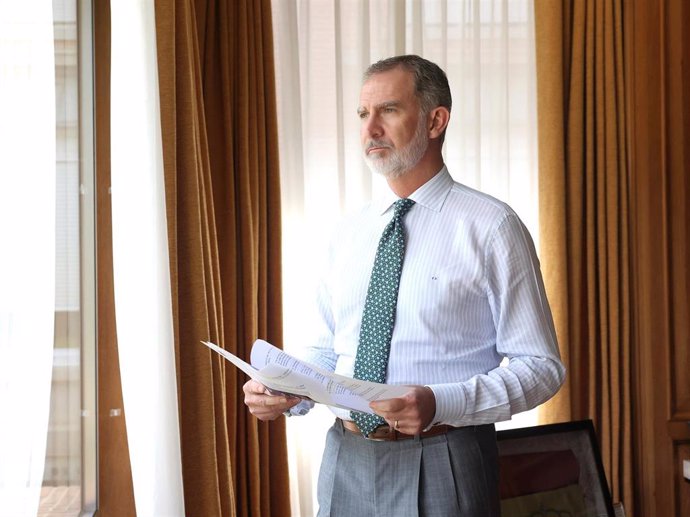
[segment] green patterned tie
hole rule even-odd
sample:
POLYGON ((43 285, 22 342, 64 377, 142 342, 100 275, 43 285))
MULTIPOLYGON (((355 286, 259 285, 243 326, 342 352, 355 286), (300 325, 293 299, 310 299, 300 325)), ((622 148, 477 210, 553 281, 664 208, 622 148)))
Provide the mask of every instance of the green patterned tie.
MULTIPOLYGON (((415 201, 408 199, 399 199, 394 206, 394 217, 385 228, 379 242, 365 302, 354 371, 354 378, 381 383, 385 383, 392 334, 394 326, 399 284, 405 248, 405 239, 402 219, 415 201)), ((368 436, 375 428, 385 422, 381 416, 352 411, 351 416, 364 436, 368 436)))

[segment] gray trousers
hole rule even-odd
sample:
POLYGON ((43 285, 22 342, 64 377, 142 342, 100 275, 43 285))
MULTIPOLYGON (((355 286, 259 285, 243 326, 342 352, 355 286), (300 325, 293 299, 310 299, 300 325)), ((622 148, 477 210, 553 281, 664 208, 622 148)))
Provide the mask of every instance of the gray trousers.
POLYGON ((318 517, 500 517, 498 486, 498 458, 494 425, 473 426, 455 429, 446 434, 421 439, 417 438, 397 441, 372 441, 345 430, 341 421, 337 420, 328 432, 318 483, 317 494, 319 506, 318 517))

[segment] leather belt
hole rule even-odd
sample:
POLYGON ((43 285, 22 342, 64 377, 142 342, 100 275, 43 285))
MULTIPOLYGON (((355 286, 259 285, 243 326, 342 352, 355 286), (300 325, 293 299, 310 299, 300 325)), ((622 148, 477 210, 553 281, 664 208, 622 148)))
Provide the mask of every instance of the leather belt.
MULTIPOLYGON (((416 436, 423 438, 445 434, 455 428, 448 425, 437 425, 417 435, 404 434, 388 425, 380 425, 365 438, 375 441, 392 441, 410 439, 416 436)), ((344 429, 349 432, 362 436, 362 433, 353 421, 338 419, 342 422, 344 429)))

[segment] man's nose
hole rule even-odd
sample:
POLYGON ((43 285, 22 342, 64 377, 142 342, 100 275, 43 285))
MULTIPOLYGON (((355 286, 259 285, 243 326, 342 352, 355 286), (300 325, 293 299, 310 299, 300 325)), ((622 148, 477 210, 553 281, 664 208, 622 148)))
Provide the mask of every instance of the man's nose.
POLYGON ((364 137, 377 139, 383 135, 383 128, 380 122, 378 117, 374 116, 369 116, 363 121, 362 126, 362 132, 364 137))

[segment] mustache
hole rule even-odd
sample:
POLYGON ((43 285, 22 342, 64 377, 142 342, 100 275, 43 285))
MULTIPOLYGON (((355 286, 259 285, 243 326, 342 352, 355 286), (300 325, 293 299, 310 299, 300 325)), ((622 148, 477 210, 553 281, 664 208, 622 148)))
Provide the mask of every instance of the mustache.
POLYGON ((366 143, 364 150, 366 152, 370 150, 372 148, 385 148, 389 149, 393 147, 392 146, 389 142, 382 140, 371 140, 366 143))

